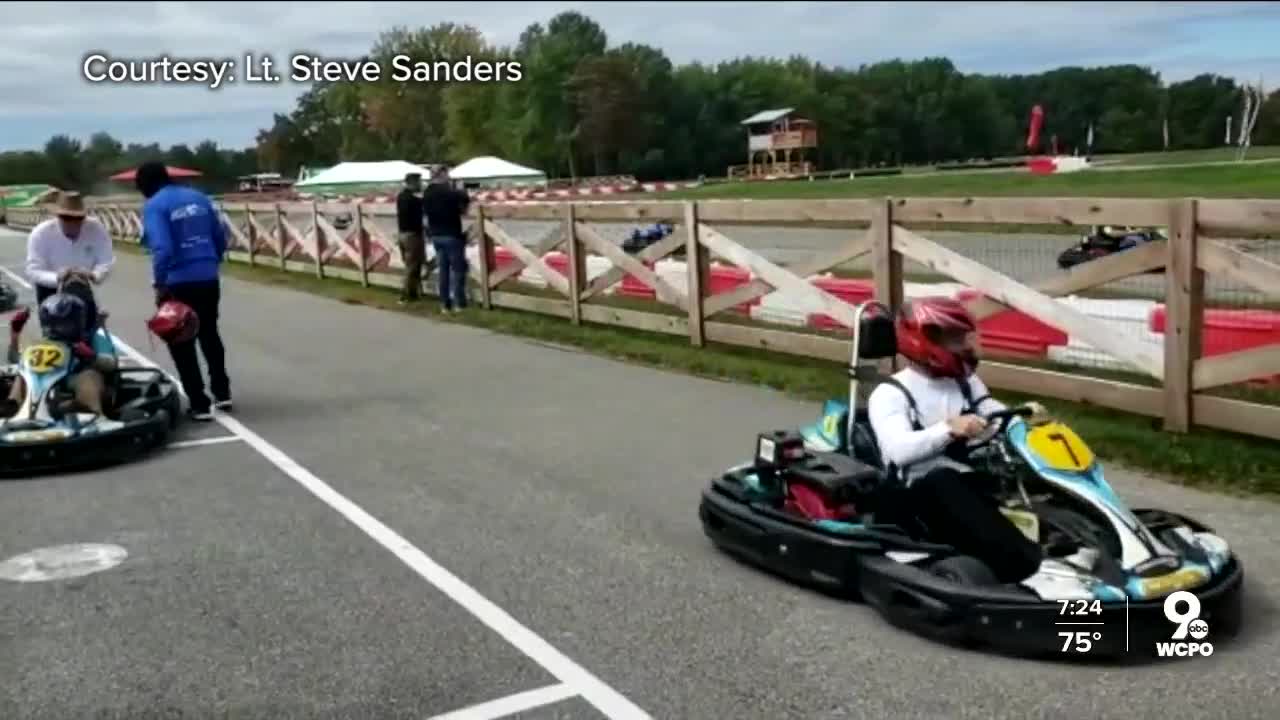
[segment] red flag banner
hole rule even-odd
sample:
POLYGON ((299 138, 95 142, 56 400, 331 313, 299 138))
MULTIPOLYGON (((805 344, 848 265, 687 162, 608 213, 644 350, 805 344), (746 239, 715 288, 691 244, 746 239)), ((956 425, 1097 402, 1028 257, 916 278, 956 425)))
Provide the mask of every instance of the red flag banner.
POLYGON ((1034 151, 1038 146, 1040 132, 1042 128, 1044 119, 1044 113, 1043 108, 1039 105, 1035 105, 1031 113, 1030 126, 1027 141, 1027 150, 1034 151))

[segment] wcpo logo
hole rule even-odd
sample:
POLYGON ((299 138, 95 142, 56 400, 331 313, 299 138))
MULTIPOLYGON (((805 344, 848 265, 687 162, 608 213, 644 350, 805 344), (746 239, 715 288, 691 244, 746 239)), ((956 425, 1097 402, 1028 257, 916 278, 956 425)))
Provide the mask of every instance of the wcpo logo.
POLYGON ((1171 637, 1174 642, 1157 642, 1158 657, 1169 657, 1210 656, 1213 652, 1213 644, 1208 642, 1201 642, 1208 634, 1208 623, 1200 617, 1201 605, 1199 599, 1192 592, 1178 591, 1171 594, 1165 599, 1163 610, 1165 617, 1177 626, 1171 637), (1186 611, 1179 612, 1179 604, 1186 604, 1186 611))

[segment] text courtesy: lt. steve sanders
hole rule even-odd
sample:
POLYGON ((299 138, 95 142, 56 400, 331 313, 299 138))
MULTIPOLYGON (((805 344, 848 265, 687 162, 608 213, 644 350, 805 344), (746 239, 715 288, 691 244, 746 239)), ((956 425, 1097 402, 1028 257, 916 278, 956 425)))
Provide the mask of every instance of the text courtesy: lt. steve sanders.
POLYGON ((458 60, 416 60, 402 53, 384 61, 368 59, 330 59, 310 53, 292 54, 283 68, 269 55, 245 54, 242 65, 233 59, 196 58, 178 59, 166 56, 147 58, 117 58, 100 51, 84 55, 81 67, 82 76, 91 83, 188 84, 204 85, 215 91, 228 83, 271 84, 287 81, 302 83, 321 82, 376 82, 384 80, 399 82, 517 82, 523 79, 523 69, 518 61, 491 61, 467 56, 458 60))

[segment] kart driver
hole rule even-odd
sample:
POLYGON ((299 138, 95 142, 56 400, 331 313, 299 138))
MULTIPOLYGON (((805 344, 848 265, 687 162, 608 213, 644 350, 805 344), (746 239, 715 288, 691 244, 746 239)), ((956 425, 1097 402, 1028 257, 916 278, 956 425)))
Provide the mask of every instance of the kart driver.
MULTIPOLYGON (((75 294, 62 290, 48 297, 39 307, 39 319, 45 338, 65 343, 70 346, 75 365, 68 377, 68 383, 80 408, 88 412, 105 415, 106 376, 118 368, 118 360, 114 346, 104 328, 98 327, 90 333, 87 320, 89 308, 83 300, 75 294)), ((20 359, 20 335, 29 317, 29 309, 23 308, 10 319, 9 363, 17 363, 20 359)), ((26 394, 21 377, 16 377, 11 387, 5 415, 13 415, 26 394)))
MULTIPOLYGON (((979 363, 975 345, 977 323, 962 303, 949 298, 933 297, 904 302, 895 321, 898 352, 908 360, 907 366, 877 387, 868 398, 868 416, 885 464, 896 469, 907 486, 913 513, 926 524, 932 537, 986 563, 1002 583, 1018 582, 1036 572, 1042 559, 1039 545, 1031 541, 999 511, 993 499, 981 489, 992 481, 965 463, 965 443, 983 432, 988 423, 980 416, 1007 409, 1002 403, 990 397, 984 382, 973 373, 979 363)), ((1029 405, 1034 416, 1043 417, 1046 410, 1036 402, 1029 405)))

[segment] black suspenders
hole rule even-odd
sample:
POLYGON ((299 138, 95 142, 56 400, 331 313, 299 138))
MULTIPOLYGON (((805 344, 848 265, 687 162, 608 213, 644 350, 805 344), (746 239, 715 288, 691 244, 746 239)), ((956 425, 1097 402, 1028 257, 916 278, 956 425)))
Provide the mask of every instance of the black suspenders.
MULTIPOLYGON (((924 429, 919 418, 919 409, 913 396, 905 386, 897 378, 891 377, 885 377, 884 382, 892 385, 901 391, 907 400, 909 407, 909 420, 914 431, 920 431, 924 429)), ((957 382, 962 395, 965 401, 965 407, 961 414, 971 414, 976 413, 978 407, 983 401, 990 399, 990 395, 985 395, 975 401, 972 396, 972 389, 966 378, 958 378, 957 382)), ((946 454, 954 459, 960 459, 955 456, 961 454, 964 449, 963 441, 958 440, 947 446, 946 454)), ((902 480, 901 471, 905 468, 899 468, 895 463, 887 463, 886 470, 891 480, 902 480)))

